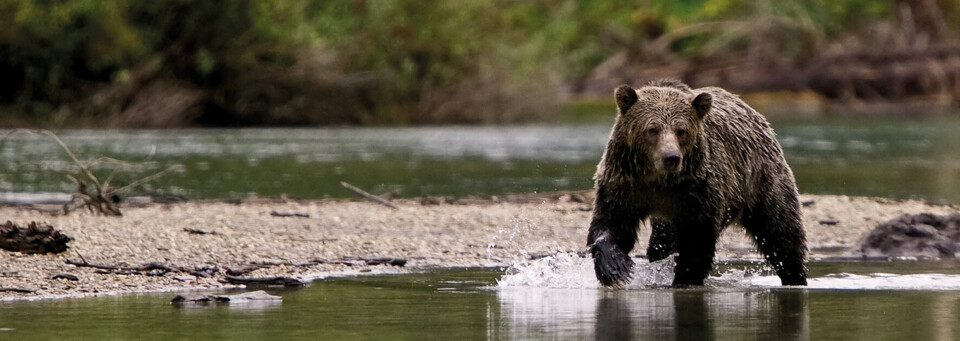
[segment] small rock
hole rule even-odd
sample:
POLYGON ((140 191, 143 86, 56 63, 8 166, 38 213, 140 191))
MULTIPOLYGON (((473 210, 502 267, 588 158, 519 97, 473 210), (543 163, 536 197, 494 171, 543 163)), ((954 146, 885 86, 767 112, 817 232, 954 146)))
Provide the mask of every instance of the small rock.
POLYGON ((200 294, 180 294, 175 296, 171 302, 178 303, 235 303, 253 301, 278 301, 282 300, 282 296, 275 296, 267 294, 265 291, 259 290, 236 295, 222 295, 200 294))
POLYGON ((71 274, 66 273, 62 273, 56 275, 51 278, 54 279, 65 279, 71 281, 79 281, 79 280, 78 276, 71 274))
POLYGON ((213 277, 213 275, 219 272, 219 268, 215 267, 202 267, 189 272, 189 274, 198 277, 208 278, 213 277))
POLYGON ((197 277, 193 276, 174 276, 173 278, 178 281, 184 282, 193 281, 197 279, 197 277))
POLYGON ((402 267, 406 264, 406 260, 402 258, 380 257, 381 258, 365 259, 366 265, 378 265, 385 264, 402 267))
POLYGON ((216 295, 200 294, 177 294, 172 300, 172 302, 177 303, 203 303, 216 302, 216 295))

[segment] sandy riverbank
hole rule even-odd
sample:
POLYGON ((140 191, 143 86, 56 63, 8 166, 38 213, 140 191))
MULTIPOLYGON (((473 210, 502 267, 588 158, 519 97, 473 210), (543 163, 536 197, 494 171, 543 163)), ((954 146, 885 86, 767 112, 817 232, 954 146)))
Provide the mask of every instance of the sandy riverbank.
MULTIPOLYGON (((26 225, 30 221, 46 222, 74 238, 70 251, 57 255, 28 255, 0 250, 0 288, 29 289, 31 293, 0 292, 0 300, 72 297, 137 292, 221 288, 233 285, 222 283, 229 269, 251 269, 250 264, 261 264, 262 268, 244 273, 243 277, 285 276, 308 280, 334 275, 401 271, 397 266, 367 264, 362 259, 385 257, 406 259, 405 270, 438 267, 505 266, 528 255, 560 251, 583 250, 590 213, 589 197, 552 195, 511 197, 500 200, 474 200, 457 204, 427 204, 419 200, 398 200, 399 211, 364 201, 263 201, 239 203, 199 202, 124 208, 124 217, 105 217, 79 211, 66 216, 51 216, 21 207, 0 207, 0 220, 26 225), (125 274, 66 264, 67 260, 81 261, 80 254, 88 264, 136 267, 150 262, 184 270, 157 276, 125 274), (310 217, 276 217, 270 212, 304 214, 310 217), (52 279, 59 274, 74 274, 79 280, 52 279), (212 277, 192 275, 188 271, 202 269, 212 277), (202 230, 211 234, 195 234, 184 229, 202 230)), ((853 197, 804 195, 804 222, 814 259, 856 244, 874 225, 905 213, 926 212, 940 214, 960 212, 960 206, 933 206, 921 202, 853 197)), ((730 228, 722 238, 720 259, 756 258, 749 241, 738 228, 730 228)), ((649 229, 643 228, 638 253, 644 250, 649 229)))

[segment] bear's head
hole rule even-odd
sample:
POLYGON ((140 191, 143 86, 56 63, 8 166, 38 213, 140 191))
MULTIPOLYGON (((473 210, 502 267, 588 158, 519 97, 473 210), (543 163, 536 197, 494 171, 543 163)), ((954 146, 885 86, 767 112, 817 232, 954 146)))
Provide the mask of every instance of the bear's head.
POLYGON ((707 93, 694 94, 688 86, 675 81, 661 81, 635 90, 627 85, 621 85, 614 91, 619 114, 612 138, 626 145, 626 150, 644 155, 631 155, 631 158, 640 158, 644 160, 633 159, 649 166, 660 176, 677 173, 684 169, 685 162, 694 150, 701 145, 704 118, 710 112, 712 104, 712 96, 707 93))

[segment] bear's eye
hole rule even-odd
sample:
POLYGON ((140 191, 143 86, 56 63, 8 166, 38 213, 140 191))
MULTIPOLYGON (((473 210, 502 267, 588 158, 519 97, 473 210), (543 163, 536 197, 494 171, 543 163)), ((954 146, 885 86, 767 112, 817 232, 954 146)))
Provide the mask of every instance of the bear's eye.
POLYGON ((646 134, 650 136, 654 136, 659 135, 660 131, 660 129, 661 128, 653 126, 655 127, 650 127, 646 130, 646 134))
POLYGON ((677 129, 675 133, 677 137, 682 138, 686 136, 687 134, 687 130, 685 129, 677 129))

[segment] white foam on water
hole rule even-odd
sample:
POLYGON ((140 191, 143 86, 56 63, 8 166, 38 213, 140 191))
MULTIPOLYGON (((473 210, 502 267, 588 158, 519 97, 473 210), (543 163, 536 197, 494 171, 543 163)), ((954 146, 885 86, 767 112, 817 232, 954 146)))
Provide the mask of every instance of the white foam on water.
MULTIPOLYGON (((808 289, 860 290, 960 290, 960 275, 938 274, 899 274, 877 273, 863 275, 843 273, 808 279, 808 289)), ((763 276, 749 279, 749 285, 757 287, 780 287, 779 279, 775 276, 763 276)))
MULTIPOLYGON (((601 287, 595 276, 592 257, 582 257, 575 253, 558 252, 557 254, 532 261, 517 262, 508 268, 496 285, 501 288, 520 287, 562 289, 597 289, 601 287)), ((960 290, 960 275, 948 274, 893 274, 885 273, 861 274, 839 273, 808 279, 807 289, 864 290, 960 290)), ((752 269, 731 269, 718 275, 710 276, 705 283, 707 288, 781 288, 780 280, 776 275, 767 273, 758 268, 752 269)), ((650 263, 637 258, 632 278, 629 283, 623 285, 622 289, 648 289, 669 287, 673 279, 674 259, 671 257, 661 261, 650 263)))

